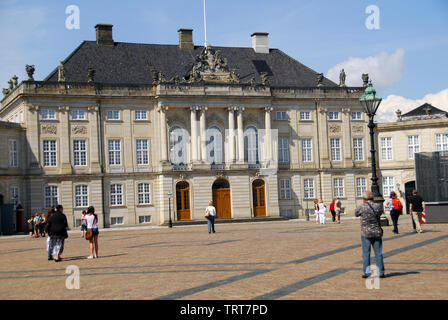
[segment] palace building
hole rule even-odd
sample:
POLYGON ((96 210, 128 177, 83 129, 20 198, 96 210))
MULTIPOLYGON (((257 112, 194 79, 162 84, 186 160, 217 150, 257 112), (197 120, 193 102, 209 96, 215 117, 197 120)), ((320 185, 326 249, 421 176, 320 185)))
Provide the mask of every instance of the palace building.
MULTIPOLYGON (((138 44, 113 41, 112 25, 98 24, 96 28, 96 41, 84 41, 42 81, 35 80, 33 76, 35 66, 26 66, 28 79, 19 83, 15 77, 3 92, 0 129, 2 150, 9 150, 0 155, 0 191, 6 204, 11 199, 25 208, 25 216, 45 211, 52 205, 62 204, 71 226, 78 225, 82 210, 93 204, 100 219, 100 226, 152 224, 159 225, 168 222, 171 211, 175 220, 202 220, 208 201, 214 200, 218 218, 299 217, 314 213, 313 199, 323 199, 328 205, 336 195, 341 198, 347 215, 352 215, 364 191, 370 189, 371 162, 367 119, 359 100, 368 82, 368 75, 363 75, 364 87, 346 87, 344 72, 338 85, 290 57, 279 49, 269 48, 267 33, 252 33, 252 48, 194 46, 191 29, 178 29, 179 45, 138 44)), ((386 147, 389 135, 397 127, 385 125, 378 128, 378 138, 386 147)), ((397 177, 389 162, 380 161, 381 169, 388 170, 386 175, 397 177)), ((407 159, 399 162, 399 166, 410 163, 407 159)))

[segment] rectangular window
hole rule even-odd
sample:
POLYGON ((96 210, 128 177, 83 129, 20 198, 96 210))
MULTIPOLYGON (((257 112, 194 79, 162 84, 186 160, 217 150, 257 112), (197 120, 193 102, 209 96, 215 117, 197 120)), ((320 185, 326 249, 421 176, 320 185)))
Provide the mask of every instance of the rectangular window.
POLYGON ((286 111, 277 111, 276 114, 276 120, 288 120, 287 113, 286 111))
POLYGON ((302 140, 302 161, 305 162, 312 162, 312 139, 310 138, 305 138, 303 139, 302 140))
POLYGON ((107 111, 107 120, 120 120, 120 112, 117 110, 111 110, 107 111))
POLYGON ((121 205, 123 204, 122 191, 122 185, 120 184, 111 184, 110 187, 110 205, 113 206, 121 205))
POLYGON ((148 154, 148 140, 146 139, 137 139, 136 142, 136 154, 137 164, 140 165, 146 165, 149 163, 148 154))
POLYGON ((136 110, 135 113, 135 120, 147 120, 147 111, 141 110, 136 110))
POLYGON ((328 114, 328 119, 331 120, 339 120, 339 112, 337 112, 329 111, 328 114))
POLYGON ((307 199, 311 199, 315 197, 314 186, 314 180, 312 179, 306 178, 308 179, 304 179, 304 198, 307 199))
POLYGON ((383 188, 383 195, 385 196, 389 196, 390 194, 390 192, 394 191, 394 177, 386 176, 382 178, 383 188))
POLYGON ((45 208, 50 208, 50 207, 58 205, 58 187, 56 186, 46 186, 45 189, 45 208))
POLYGON ((351 112, 351 119, 354 120, 362 120, 362 112, 358 111, 354 112, 351 112))
POLYGON ((278 141, 278 151, 279 163, 289 163, 289 142, 288 138, 279 138, 278 141))
POLYGON ((291 198, 291 191, 290 180, 288 179, 280 179, 280 200, 290 200, 291 198))
POLYGON ((393 159, 392 152, 392 138, 390 137, 383 137, 385 138, 381 138, 381 159, 384 160, 391 160, 393 159))
POLYGON ((47 167, 53 167, 57 166, 57 149, 56 140, 44 140, 43 143, 43 154, 44 166, 47 167))
POLYGON ((147 223, 151 223, 151 216, 149 215, 145 216, 139 216, 139 223, 142 224, 147 223))
POLYGON ((142 205, 147 204, 151 204, 150 184, 146 183, 142 183, 138 184, 138 204, 142 205))
POLYGON ((111 217, 111 225, 119 225, 123 224, 123 217, 111 217))
POLYGON ((55 120, 56 118, 56 111, 51 109, 43 109, 41 112, 41 119, 44 120, 55 120))
POLYGON ((71 116, 72 120, 84 120, 86 119, 86 115, 84 110, 72 110, 71 112, 71 116))
POLYGON ((18 145, 17 140, 10 140, 9 143, 9 166, 12 167, 18 167, 18 145))
POLYGON ((344 197, 344 179, 342 178, 335 178, 333 179, 334 195, 336 197, 344 197))
POLYGON ((367 179, 364 177, 360 177, 356 178, 356 197, 362 197, 363 193, 367 191, 367 179))
POLYGON ((332 138, 334 139, 330 139, 331 156, 331 160, 334 161, 339 161, 341 160, 341 156, 340 139, 338 138, 332 138))
POLYGON ((119 140, 110 140, 108 141, 109 161, 109 165, 121 165, 121 141, 119 140))
POLYGON ((311 113, 308 111, 301 111, 300 114, 300 120, 302 121, 311 120, 311 113))
POLYGON ((419 137, 418 135, 414 135, 412 136, 408 136, 408 159, 414 159, 414 154, 419 152, 419 137))
POLYGON ((73 153, 74 165, 77 166, 86 166, 87 164, 87 156, 86 141, 84 140, 74 140, 73 143, 73 153))
POLYGON ((76 186, 75 187, 75 206, 78 207, 88 207, 88 186, 86 185, 78 185, 76 186))
POLYGON ((354 159, 356 161, 362 161, 364 160, 363 155, 363 139, 361 138, 354 138, 353 141, 354 159))
POLYGON ((19 202, 19 188, 17 187, 11 187, 10 192, 10 197, 11 203, 15 205, 13 206, 17 206, 19 202))
POLYGON ((448 139, 446 134, 436 134, 436 151, 447 151, 448 149, 448 139))

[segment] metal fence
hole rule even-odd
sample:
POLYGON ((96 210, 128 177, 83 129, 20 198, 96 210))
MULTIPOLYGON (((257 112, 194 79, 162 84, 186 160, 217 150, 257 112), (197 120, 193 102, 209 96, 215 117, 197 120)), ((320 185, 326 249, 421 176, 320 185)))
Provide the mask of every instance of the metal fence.
POLYGON ((438 151, 436 152, 424 152, 415 154, 415 162, 416 182, 417 188, 419 193, 426 202, 435 202, 448 201, 448 151, 438 151))

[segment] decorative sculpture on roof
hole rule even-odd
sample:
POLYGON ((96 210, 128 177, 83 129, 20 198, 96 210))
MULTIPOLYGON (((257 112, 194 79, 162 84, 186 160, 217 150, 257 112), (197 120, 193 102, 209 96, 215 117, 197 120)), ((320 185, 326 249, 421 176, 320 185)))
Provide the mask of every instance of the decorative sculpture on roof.
POLYGON ((58 82, 65 82, 66 80, 66 71, 64 66, 62 62, 60 62, 60 64, 58 66, 58 82))
POLYGON ((324 78, 323 73, 319 73, 318 75, 317 73, 317 86, 320 87, 324 85, 322 83, 324 78))
POLYGON ((92 68, 88 68, 88 72, 87 70, 88 76, 88 81, 86 82, 90 83, 93 83, 94 81, 95 74, 95 70, 92 68))
POLYGON ((18 85, 18 78, 15 74, 12 78, 13 83, 14 87, 17 87, 18 85))
POLYGON ((9 90, 12 91, 14 87, 13 85, 13 81, 11 80, 8 81, 9 86, 9 90))
POLYGON ((259 75, 261 75, 261 79, 263 87, 264 86, 269 86, 270 84, 268 77, 268 73, 267 72, 263 72, 259 75))
POLYGON ((430 116, 431 112, 431 107, 430 106, 426 106, 424 109, 426 113, 427 116, 430 116))
POLYGON ((340 76, 339 77, 340 81, 339 86, 341 87, 345 87, 346 74, 343 68, 340 72, 340 76))
POLYGON ((363 86, 365 89, 368 85, 369 79, 369 74, 362 74, 363 86))
POLYGON ((402 113, 400 109, 399 108, 396 112, 397 118, 398 121, 402 121, 402 113))
POLYGON ((7 96, 9 93, 9 89, 5 88, 3 88, 2 92, 4 96, 7 96))
POLYGON ((26 65, 26 70, 28 77, 28 81, 34 81, 33 75, 35 71, 35 66, 33 65, 26 65))

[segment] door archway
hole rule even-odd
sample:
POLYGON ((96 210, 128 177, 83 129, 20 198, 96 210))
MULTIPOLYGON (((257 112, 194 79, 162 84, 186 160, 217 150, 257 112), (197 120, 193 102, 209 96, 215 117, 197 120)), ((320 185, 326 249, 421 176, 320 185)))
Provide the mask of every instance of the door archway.
POLYGON ((185 181, 181 181, 176 184, 176 197, 177 219, 180 220, 190 220, 191 218, 190 201, 190 188, 189 183, 185 181))
POLYGON ((252 185, 253 207, 254 213, 254 217, 257 217, 266 216, 266 211, 265 190, 265 183, 262 179, 258 179, 253 181, 252 185))
POLYGON ((228 181, 224 179, 218 179, 213 183, 212 188, 213 199, 213 203, 216 209, 216 218, 231 218, 231 205, 230 190, 230 186, 228 181))
POLYGON ((410 181, 406 183, 405 184, 405 191, 406 209, 406 213, 410 214, 409 213, 409 209, 410 199, 412 196, 412 191, 416 189, 416 182, 414 181, 410 181))

